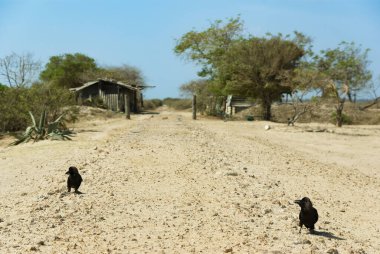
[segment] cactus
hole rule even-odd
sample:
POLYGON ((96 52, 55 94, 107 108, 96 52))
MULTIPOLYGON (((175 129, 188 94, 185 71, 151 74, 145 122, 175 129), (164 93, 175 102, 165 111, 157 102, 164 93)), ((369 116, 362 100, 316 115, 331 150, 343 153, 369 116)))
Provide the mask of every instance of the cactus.
POLYGON ((31 139, 35 142, 39 140, 49 139, 54 140, 71 140, 70 136, 71 137, 74 133, 66 128, 64 124, 63 125, 63 120, 64 114, 60 115, 55 121, 46 123, 46 110, 43 110, 39 120, 39 124, 37 125, 33 114, 29 111, 31 118, 32 122, 32 126, 28 126, 22 136, 18 137, 18 139, 9 145, 16 145, 30 141, 31 139))

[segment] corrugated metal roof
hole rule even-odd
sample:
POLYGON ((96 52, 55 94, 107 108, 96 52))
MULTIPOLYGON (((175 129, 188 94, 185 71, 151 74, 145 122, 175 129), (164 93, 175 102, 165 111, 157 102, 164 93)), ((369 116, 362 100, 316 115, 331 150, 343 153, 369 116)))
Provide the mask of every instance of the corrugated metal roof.
POLYGON ((228 95, 227 97, 226 106, 229 107, 231 106, 236 107, 247 107, 254 106, 255 104, 255 103, 246 98, 242 97, 232 96, 234 95, 228 95))
POLYGON ((83 89, 99 82, 100 81, 91 81, 86 83, 80 87, 72 88, 68 89, 71 91, 74 91, 75 92, 83 89))
POLYGON ((125 84, 119 81, 108 80, 106 79, 99 79, 95 81, 92 81, 88 82, 83 85, 79 87, 74 88, 70 88, 69 90, 75 92, 79 91, 91 86, 100 82, 101 81, 108 83, 109 83, 121 86, 131 90, 139 90, 139 89, 130 85, 125 84))
POLYGON ((116 82, 116 83, 124 87, 128 88, 132 90, 137 90, 139 89, 130 85, 125 84, 119 81, 116 82))

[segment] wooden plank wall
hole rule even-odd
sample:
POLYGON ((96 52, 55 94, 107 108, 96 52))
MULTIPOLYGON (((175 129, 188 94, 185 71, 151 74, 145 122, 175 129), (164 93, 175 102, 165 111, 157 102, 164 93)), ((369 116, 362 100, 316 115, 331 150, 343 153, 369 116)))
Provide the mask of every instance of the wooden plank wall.
POLYGON ((135 112, 140 110, 138 103, 140 103, 140 98, 136 98, 136 95, 140 96, 140 92, 138 91, 135 92, 125 88, 118 88, 115 86, 109 86, 108 84, 104 84, 100 83, 97 87, 85 89, 86 96, 85 94, 82 98, 87 98, 91 92, 94 96, 98 96, 102 99, 104 103, 110 110, 117 111, 124 111, 125 103, 125 95, 129 94, 131 111, 135 112), (91 91, 95 89, 97 91, 91 91))
MULTIPOLYGON (((100 95, 105 105, 107 105, 108 108, 114 111, 120 111, 124 110, 124 106, 123 106, 125 103, 124 95, 128 93, 124 92, 122 92, 120 93, 120 97, 117 95, 119 94, 106 94, 103 92, 101 92, 100 95), (119 98, 119 102, 118 100, 118 96, 119 98)), ((133 94, 130 94, 130 98, 131 108, 134 109, 135 102, 133 94)))
POLYGON ((116 94, 105 94, 103 98, 103 99, 105 103, 108 107, 110 109, 114 111, 117 111, 118 107, 117 108, 118 102, 118 95, 116 94))

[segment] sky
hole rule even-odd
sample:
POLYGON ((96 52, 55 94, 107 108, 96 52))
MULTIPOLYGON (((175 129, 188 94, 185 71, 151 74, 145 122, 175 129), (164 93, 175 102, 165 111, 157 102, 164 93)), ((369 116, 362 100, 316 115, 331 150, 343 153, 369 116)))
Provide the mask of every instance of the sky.
POLYGON ((79 52, 94 58, 100 66, 119 66, 125 64, 137 67, 141 70, 148 85, 157 86, 144 91, 145 98, 180 97, 179 86, 197 78, 197 72, 200 68, 193 63, 175 55, 173 51, 177 40, 186 33, 194 29, 198 31, 205 29, 215 20, 240 16, 244 22, 245 32, 257 36, 263 36, 266 32, 274 33, 290 34, 294 31, 301 32, 312 38, 315 51, 336 47, 342 41, 353 41, 371 50, 369 54, 370 66, 375 78, 380 77, 380 0, 0 0, 0 58, 9 55, 13 52, 18 54, 33 53, 34 59, 46 64, 51 56, 79 52))

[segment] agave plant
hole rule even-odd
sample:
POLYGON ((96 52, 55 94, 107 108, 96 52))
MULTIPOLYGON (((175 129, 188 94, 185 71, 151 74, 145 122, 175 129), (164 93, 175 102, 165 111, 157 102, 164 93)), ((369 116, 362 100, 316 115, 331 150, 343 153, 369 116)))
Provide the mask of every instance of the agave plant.
POLYGON ((70 136, 71 137, 74 133, 66 128, 63 123, 64 114, 60 115, 55 121, 46 124, 46 110, 44 110, 41 115, 38 125, 35 120, 34 115, 29 111, 31 118, 32 122, 32 126, 28 126, 25 131, 24 134, 15 141, 9 145, 17 145, 21 143, 25 143, 31 140, 35 142, 39 140, 49 139, 56 140, 71 140, 70 136))

